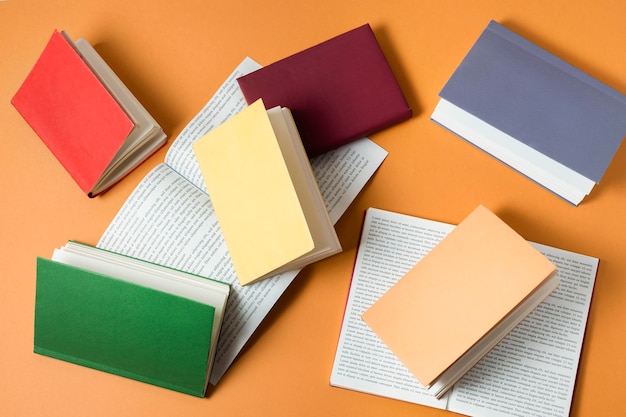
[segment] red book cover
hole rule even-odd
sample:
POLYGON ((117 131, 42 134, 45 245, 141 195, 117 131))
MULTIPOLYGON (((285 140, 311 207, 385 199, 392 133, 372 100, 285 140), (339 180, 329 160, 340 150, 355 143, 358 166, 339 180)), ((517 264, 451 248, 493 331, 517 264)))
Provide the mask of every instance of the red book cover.
POLYGON ((89 193, 134 126, 133 122, 61 32, 55 30, 51 38, 29 74, 11 101, 15 107, 59 161, 71 175, 85 193, 89 193))
POLYGON ((411 117, 412 112, 382 51, 370 26, 367 24, 357 28, 269 65, 238 79, 239 86, 248 104, 262 98, 267 108, 278 106, 286 107, 291 110, 308 155, 312 157, 365 136, 411 117))

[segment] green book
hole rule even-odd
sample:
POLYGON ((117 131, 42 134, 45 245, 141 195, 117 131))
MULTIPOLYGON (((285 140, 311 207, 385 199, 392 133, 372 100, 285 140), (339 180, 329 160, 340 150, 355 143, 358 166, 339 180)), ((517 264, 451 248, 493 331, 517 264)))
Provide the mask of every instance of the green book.
POLYGON ((75 242, 69 242, 63 248, 56 249, 51 260, 38 258, 35 314, 34 351, 40 354, 200 397, 205 394, 223 315, 230 288, 228 284, 200 277, 75 242))

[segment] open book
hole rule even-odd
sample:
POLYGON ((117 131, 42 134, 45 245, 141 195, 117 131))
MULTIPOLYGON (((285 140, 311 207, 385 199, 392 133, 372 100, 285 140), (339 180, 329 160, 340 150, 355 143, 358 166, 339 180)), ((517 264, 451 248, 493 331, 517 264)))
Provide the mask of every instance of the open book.
POLYGON ((555 265, 488 209, 480 205, 456 227, 362 315, 363 320, 394 353, 428 391, 439 399, 488 352, 522 320, 536 308, 559 284, 555 265))
POLYGON ((195 142, 192 146, 199 164, 240 284, 245 285, 282 273, 298 269, 341 251, 341 246, 318 186, 308 158, 289 109, 278 107, 266 110, 262 100, 258 100, 195 142))
MULTIPOLYGON (((231 295, 226 310, 210 383, 216 384, 266 315, 298 273, 293 271, 244 287, 239 284, 210 199, 206 191, 200 169, 193 152, 192 143, 243 109, 246 105, 236 82, 236 78, 259 68, 258 64, 247 57, 235 70, 201 111, 181 132, 169 149, 164 163, 157 166, 146 176, 129 197, 100 239, 98 247, 185 271, 231 283, 231 295)), ((338 220, 385 159, 387 152, 368 139, 363 139, 314 158, 311 164, 333 224, 338 220)))
POLYGON ((453 229, 452 225, 377 209, 369 208, 366 214, 330 381, 335 386, 452 411, 462 414, 477 417, 533 416, 540 417, 548 415, 565 417, 569 414, 599 259, 533 243, 531 244, 556 265, 560 286, 459 381, 446 396, 438 400, 428 392, 361 318, 362 314, 453 229))
POLYGON ((230 289, 228 284, 208 279, 74 242, 69 242, 64 246, 55 250, 51 260, 38 257, 35 314, 34 351, 40 354, 201 397, 205 394, 230 289))
POLYGON ((47 45, 22 85, 12 99, 12 103, 41 139, 86 194, 92 197, 107 190, 167 142, 166 136, 158 124, 87 41, 81 38, 75 42, 64 32, 54 31, 47 45))

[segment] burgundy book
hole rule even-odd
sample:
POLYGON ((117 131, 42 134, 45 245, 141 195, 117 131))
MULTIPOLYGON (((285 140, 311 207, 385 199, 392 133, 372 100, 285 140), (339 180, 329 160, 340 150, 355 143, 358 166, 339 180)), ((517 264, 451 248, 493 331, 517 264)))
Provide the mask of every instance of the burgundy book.
POLYGON ((412 117, 412 112, 383 53, 369 24, 359 27, 271 64, 238 79, 239 86, 248 104, 262 98, 267 108, 278 106, 286 107, 291 110, 306 150, 310 158, 412 117))

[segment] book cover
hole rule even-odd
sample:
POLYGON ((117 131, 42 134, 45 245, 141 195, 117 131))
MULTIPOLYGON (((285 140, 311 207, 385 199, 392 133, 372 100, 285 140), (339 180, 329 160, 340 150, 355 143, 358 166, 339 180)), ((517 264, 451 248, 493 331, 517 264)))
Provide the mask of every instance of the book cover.
POLYGON ((90 192, 134 127, 134 123, 61 32, 55 30, 39 58, 11 101, 15 107, 86 194, 90 192))
POLYGON ((305 214, 263 102, 258 100, 195 142, 193 148, 240 283, 244 285, 251 283, 314 249, 314 243, 305 214))
POLYGON ((237 80, 247 103, 253 103, 261 97, 268 109, 277 106, 289 108, 292 112, 308 155, 313 157, 411 117, 412 112, 382 51, 370 26, 366 24, 243 76, 237 80))
POLYGON ((577 205, 601 179, 626 134, 626 96, 599 81, 494 21, 491 21, 440 92, 441 100, 431 118, 572 203, 577 205))
POLYGON ((415 376, 422 385, 429 386, 467 352, 475 346, 553 275, 557 267, 484 206, 479 206, 362 315, 363 319, 415 376))
POLYGON ((34 351, 40 354, 200 397, 204 396, 206 385, 215 308, 202 303, 135 284, 84 269, 38 257, 35 315, 34 351))

